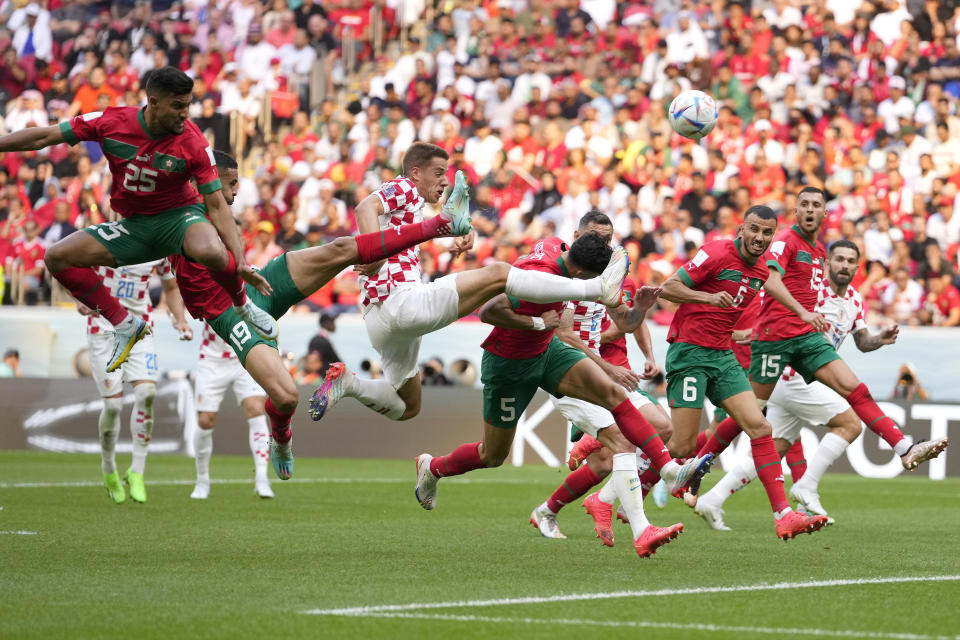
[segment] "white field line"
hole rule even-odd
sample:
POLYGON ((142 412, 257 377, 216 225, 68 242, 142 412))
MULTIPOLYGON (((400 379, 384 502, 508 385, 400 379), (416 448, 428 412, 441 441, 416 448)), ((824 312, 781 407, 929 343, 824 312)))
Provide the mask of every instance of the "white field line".
POLYGON ((304 614, 317 615, 360 616, 389 612, 401 612, 431 609, 470 608, 526 604, 598 600, 708 594, 713 593, 729 593, 843 586, 923 582, 960 581, 960 575, 943 575, 937 576, 896 577, 798 582, 764 583, 749 585, 741 585, 634 591, 624 591, 536 596, 496 599, 384 605, 330 609, 314 609, 303 611, 304 614))
MULTIPOLYGON (((347 478, 338 477, 320 478, 292 478, 286 481, 275 480, 279 484, 283 485, 290 484, 406 484, 415 485, 415 479, 411 473, 411 478, 385 478, 369 477, 347 478)), ((55 481, 53 482, 0 482, 0 489, 53 488, 98 487, 104 486, 102 481, 55 481)), ((531 484, 531 480, 526 480, 506 478, 447 478, 444 484, 522 484, 527 485, 531 484)), ((193 486, 196 479, 151 480, 147 475, 146 484, 150 486, 193 486)), ((252 476, 248 479, 212 479, 210 483, 227 485, 240 484, 253 484, 254 480, 252 476)))
POLYGON ((34 531, 19 530, 15 531, 0 531, 0 535, 38 535, 38 532, 34 531))
POLYGON ((860 638, 890 640, 957 640, 960 636, 936 636, 921 634, 852 630, 839 630, 815 628, 793 628, 761 627, 704 623, 687 623, 640 621, 619 621, 613 620, 516 618, 419 613, 394 613, 385 612, 368 614, 364 617, 484 623, 494 623, 550 626, 579 627, 585 629, 600 627, 647 629, 663 629, 705 632, 727 632, 765 634, 783 637, 804 635, 809 636, 847 638, 860 638))

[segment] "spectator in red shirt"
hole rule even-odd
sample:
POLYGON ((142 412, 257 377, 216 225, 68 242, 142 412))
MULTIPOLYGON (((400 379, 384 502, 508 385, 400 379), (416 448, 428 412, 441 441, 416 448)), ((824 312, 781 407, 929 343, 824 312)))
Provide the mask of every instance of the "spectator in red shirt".
POLYGON ((280 16, 278 26, 269 30, 266 35, 265 40, 278 49, 282 46, 288 44, 293 44, 297 29, 295 18, 293 11, 288 10, 282 12, 280 16))
POLYGON ((283 140, 283 148, 290 157, 292 162, 297 162, 303 160, 303 151, 306 146, 314 147, 320 138, 310 130, 309 116, 306 112, 298 111, 293 115, 293 128, 292 132, 286 135, 283 140))
POLYGON ((948 277, 938 277, 929 279, 928 284, 929 291, 924 308, 920 315, 924 324, 928 324, 936 326, 946 326, 951 327, 960 325, 960 291, 950 283, 948 277))
POLYGON ((24 292, 24 299, 27 304, 35 304, 38 300, 44 268, 43 260, 45 249, 42 241, 39 237, 40 229, 36 222, 30 219, 23 224, 23 236, 14 241, 10 254, 6 260, 6 278, 10 283, 18 272, 22 274, 20 282, 24 292))

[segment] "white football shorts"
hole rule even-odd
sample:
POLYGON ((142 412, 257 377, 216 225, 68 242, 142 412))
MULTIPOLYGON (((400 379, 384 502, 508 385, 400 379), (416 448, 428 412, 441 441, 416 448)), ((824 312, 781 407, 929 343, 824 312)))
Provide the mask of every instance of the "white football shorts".
POLYGON ((363 317, 371 344, 380 356, 384 376, 397 390, 409 379, 418 375, 419 351, 422 336, 447 326, 458 318, 459 297, 456 287, 456 274, 450 274, 428 284, 408 284, 393 290, 384 302, 370 305, 363 317))
POLYGON ((772 424, 772 437, 794 442, 799 438, 802 428, 826 425, 830 420, 850 408, 848 403, 833 390, 817 381, 807 385, 800 376, 796 376, 789 380, 779 380, 767 404, 767 419, 772 424))
POLYGON ((203 358, 199 360, 195 384, 196 411, 211 412, 218 412, 226 390, 231 386, 238 405, 247 397, 266 396, 264 391, 243 367, 237 359, 203 358))
MULTIPOLYGON (((583 432, 595 438, 601 430, 615 424, 615 421, 610 411, 602 407, 583 400, 565 396, 559 399, 551 396, 550 400, 563 417, 583 432)), ((653 404, 647 397, 635 391, 629 393, 628 396, 632 403, 638 410, 647 405, 653 404)))
POLYGON ((115 372, 107 373, 106 369, 113 347, 113 332, 108 332, 87 335, 88 351, 92 376, 102 397, 109 397, 123 393, 123 382, 146 381, 156 382, 158 378, 158 361, 153 336, 149 334, 134 344, 126 361, 115 372))

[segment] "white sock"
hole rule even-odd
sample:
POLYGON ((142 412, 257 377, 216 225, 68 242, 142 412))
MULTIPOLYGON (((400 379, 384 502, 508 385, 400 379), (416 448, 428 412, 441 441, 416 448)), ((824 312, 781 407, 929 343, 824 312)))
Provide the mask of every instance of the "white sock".
POLYGON ((598 493, 598 499, 604 503, 612 505, 615 503, 617 496, 616 491, 611 478, 610 477, 603 485, 598 493))
POLYGON ((344 380, 345 386, 344 395, 358 399, 361 403, 375 411, 393 420, 399 420, 406 409, 405 403, 390 383, 384 379, 375 380, 358 377, 349 372, 344 380))
POLYGON ((903 439, 896 443, 896 444, 893 448, 896 455, 901 456, 905 455, 913 445, 913 439, 909 436, 905 436, 903 439))
POLYGON ((720 480, 712 489, 699 499, 706 500, 719 507, 732 495, 745 487, 757 477, 757 473, 752 456, 748 455, 739 460, 720 480))
POLYGON ((537 271, 526 270, 512 267, 508 274, 505 290, 508 295, 527 301, 535 303, 547 303, 571 300, 595 300, 602 294, 600 278, 595 278, 588 280, 569 278, 537 271))
POLYGON ((101 446, 102 472, 108 474, 116 471, 115 448, 120 428, 120 412, 122 408, 122 398, 104 398, 98 424, 100 445, 101 446))
POLYGON ((650 524, 645 515, 643 507, 643 495, 639 478, 635 452, 627 453, 613 454, 613 468, 611 474, 611 481, 622 506, 629 520, 633 535, 633 539, 637 539, 646 527, 650 524))
POLYGON ((131 470, 139 474, 144 474, 148 446, 150 441, 153 427, 153 408, 156 386, 152 383, 145 383, 134 386, 135 401, 131 416, 131 431, 133 452, 131 470))
POLYGON ((213 429, 205 429, 198 427, 194 433, 195 463, 196 463, 197 481, 209 484, 209 467, 212 454, 213 444, 213 429))
POLYGON ((807 470, 797 484, 816 492, 820 480, 825 472, 844 452, 850 444, 840 436, 832 432, 828 432, 820 442, 813 457, 808 461, 807 470))
POLYGON ((249 445, 254 458, 256 479, 266 478, 269 455, 270 429, 268 425, 268 421, 265 415, 248 418, 249 432, 249 445))
POLYGON ((115 330, 122 331, 128 331, 132 329, 134 324, 134 315, 128 312, 124 320, 119 323, 115 326, 115 330))

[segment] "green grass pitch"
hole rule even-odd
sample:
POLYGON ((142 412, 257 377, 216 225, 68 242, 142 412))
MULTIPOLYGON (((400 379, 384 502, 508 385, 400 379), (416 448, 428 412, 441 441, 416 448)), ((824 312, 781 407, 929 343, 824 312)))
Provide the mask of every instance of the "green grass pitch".
MULTIPOLYGON (((934 482, 916 474, 883 481, 836 475, 824 479, 821 497, 838 521, 832 528, 785 543, 776 539, 762 487, 751 487, 728 501, 726 521, 735 532, 713 532, 676 499, 660 511, 648 501, 648 514, 656 525, 683 521, 687 532, 646 561, 634 555, 628 527, 616 523, 617 547, 602 548, 578 502, 559 514, 566 540, 545 540, 528 524, 529 512, 552 491, 564 475, 554 469, 533 466, 479 471, 461 480, 442 480, 435 512, 424 512, 414 500, 414 462, 298 459, 292 482, 273 481, 277 499, 262 501, 253 495, 251 459, 215 456, 210 469, 215 482, 207 502, 191 501, 193 461, 183 457, 152 456, 147 465, 148 504, 112 505, 101 486, 98 456, 2 452, 0 461, 0 638, 470 638, 711 638, 885 638, 909 640, 958 636, 960 623, 960 479, 934 482)), ((129 459, 120 455, 121 472, 129 459)))

